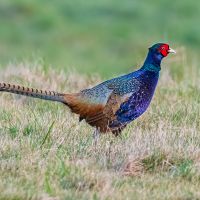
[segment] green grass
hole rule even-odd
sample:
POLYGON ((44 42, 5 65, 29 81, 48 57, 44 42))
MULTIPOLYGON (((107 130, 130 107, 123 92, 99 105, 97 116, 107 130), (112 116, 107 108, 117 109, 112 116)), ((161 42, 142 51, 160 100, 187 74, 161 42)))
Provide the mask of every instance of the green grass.
MULTIPOLYGON (((199 76, 200 70, 194 65, 189 70, 186 64, 182 66, 183 74, 178 76, 178 66, 180 62, 178 58, 185 55, 178 55, 173 58, 167 58, 161 72, 161 78, 153 101, 147 112, 124 130, 121 138, 110 135, 101 135, 96 151, 92 143, 92 129, 84 122, 78 123, 78 117, 70 113, 65 105, 4 93, 0 94, 0 182, 0 199, 17 200, 37 199, 41 200, 52 199, 145 199, 199 199, 200 175, 199 167, 200 163, 199 157, 200 125, 199 121, 200 115, 199 76)), ((93 85, 101 81, 98 77, 81 75, 75 72, 68 72, 49 70, 47 66, 40 62, 30 63, 25 62, 17 65, 12 64, 1 70, 0 77, 2 81, 21 84, 33 87, 60 91, 73 92, 93 85)))
POLYGON ((200 199, 200 161, 199 157, 200 141, 200 108, 199 81, 200 73, 198 56, 200 52, 200 28, 199 24, 200 14, 200 2, 195 0, 184 0, 180 1, 166 0, 144 0, 140 1, 100 0, 51 1, 45 0, 1 0, 0 5, 0 81, 8 82, 38 88, 69 92, 74 92, 95 85, 104 79, 135 70, 143 61, 146 55, 148 47, 154 43, 162 41, 167 42, 177 51, 177 55, 166 58, 162 66, 161 78, 152 103, 147 112, 124 130, 121 138, 116 138, 111 135, 103 135, 100 139, 96 151, 92 143, 92 133, 93 129, 83 122, 78 123, 78 117, 70 113, 64 105, 20 96, 0 93, 0 200, 24 200, 31 199, 35 200, 102 199, 155 199, 162 199, 185 200, 200 199))
POLYGON ((1 0, 0 7, 0 63, 2 67, 7 65, 8 62, 12 62, 16 60, 20 62, 29 59, 31 62, 40 57, 49 65, 53 68, 66 69, 74 67, 81 73, 99 73, 104 77, 108 77, 112 74, 124 73, 131 70, 131 66, 135 66, 141 63, 146 53, 146 49, 154 43, 162 41, 169 42, 173 48, 184 47, 193 54, 192 59, 200 53, 200 27, 198 26, 200 15, 200 2, 195 0, 188 1, 188 0, 177 1, 169 0, 152 0, 134 1, 126 0, 122 2, 119 0, 107 0, 85 1, 81 0, 69 1, 65 1, 59 0, 55 1, 39 0, 1 0))

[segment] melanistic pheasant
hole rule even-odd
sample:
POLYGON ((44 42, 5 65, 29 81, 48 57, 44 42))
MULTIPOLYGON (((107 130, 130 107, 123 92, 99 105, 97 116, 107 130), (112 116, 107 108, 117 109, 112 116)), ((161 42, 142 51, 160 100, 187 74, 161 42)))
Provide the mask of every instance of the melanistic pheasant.
POLYGON ((157 84, 161 68, 160 66, 162 59, 170 53, 176 53, 173 49, 169 48, 169 44, 159 43, 154 45, 150 48, 146 59, 142 67, 136 71, 104 82, 90 89, 83 90, 78 93, 68 94, 53 92, 49 91, 45 91, 8 84, 0 83, 0 91, 2 91, 24 95, 42 99, 61 102, 68 106, 72 111, 80 116, 80 121, 84 119, 90 125, 96 128, 94 134, 97 136, 99 132, 105 133, 107 132, 111 132, 117 135, 124 129, 126 125, 144 113, 148 107, 151 101, 157 84))

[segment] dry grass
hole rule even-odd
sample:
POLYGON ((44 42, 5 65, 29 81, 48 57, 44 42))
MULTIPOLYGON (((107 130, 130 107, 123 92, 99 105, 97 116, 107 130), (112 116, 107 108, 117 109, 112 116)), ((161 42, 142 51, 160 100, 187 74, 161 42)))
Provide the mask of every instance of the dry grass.
MULTIPOLYGON (((64 105, 15 95, 0 94, 0 199, 4 200, 9 199, 17 200, 28 199, 53 200, 66 199, 195 199, 200 199, 200 132, 200 103, 199 88, 200 84, 198 67, 183 68, 182 74, 178 74, 179 66, 169 69, 163 67, 161 79, 151 106, 145 114, 125 129, 121 138, 116 138, 111 135, 105 135, 101 137, 96 151, 92 145, 92 129, 83 122, 79 124, 77 116, 70 113, 64 105)), ((101 80, 97 77, 85 77, 74 72, 66 73, 46 70, 38 63, 32 65, 24 63, 19 65, 11 65, 0 72, 0 80, 5 82, 16 83, 34 87, 59 91, 73 92, 92 85, 101 80)))

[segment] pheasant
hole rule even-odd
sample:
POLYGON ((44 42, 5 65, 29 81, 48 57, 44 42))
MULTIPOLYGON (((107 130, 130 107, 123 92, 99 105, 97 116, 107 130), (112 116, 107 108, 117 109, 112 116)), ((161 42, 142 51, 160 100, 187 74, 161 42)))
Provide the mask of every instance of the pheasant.
POLYGON ((99 136, 99 133, 104 133, 111 132, 117 136, 125 128, 127 124, 131 122, 143 114, 149 106, 155 91, 159 77, 160 67, 162 59, 170 53, 176 53, 173 49, 169 48, 169 45, 164 43, 157 43, 150 48, 146 59, 142 67, 138 70, 122 76, 108 80, 92 88, 83 90, 77 93, 68 94, 51 91, 45 91, 14 85, 4 83, 0 83, 0 91, 19 94, 41 99, 62 102, 70 108, 72 112, 78 114, 80 121, 85 120, 90 126, 95 127, 94 136, 95 138, 99 136))

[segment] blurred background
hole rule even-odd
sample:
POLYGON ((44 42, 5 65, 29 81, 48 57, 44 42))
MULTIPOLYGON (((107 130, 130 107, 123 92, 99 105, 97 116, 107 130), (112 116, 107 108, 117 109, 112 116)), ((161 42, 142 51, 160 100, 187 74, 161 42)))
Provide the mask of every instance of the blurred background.
POLYGON ((53 68, 66 70, 74 68, 83 73, 98 73, 105 78, 119 74, 128 72, 134 69, 143 62, 147 52, 148 47, 157 42, 168 42, 172 48, 178 49, 185 48, 192 58, 197 57, 200 52, 200 28, 199 24, 200 16, 200 1, 192 0, 183 0, 179 1, 169 0, 127 0, 123 1, 119 0, 64 0, 1 0, 0 5, 0 66, 3 68, 8 62, 20 62, 24 60, 34 60, 39 59, 43 60, 45 64, 53 68))

